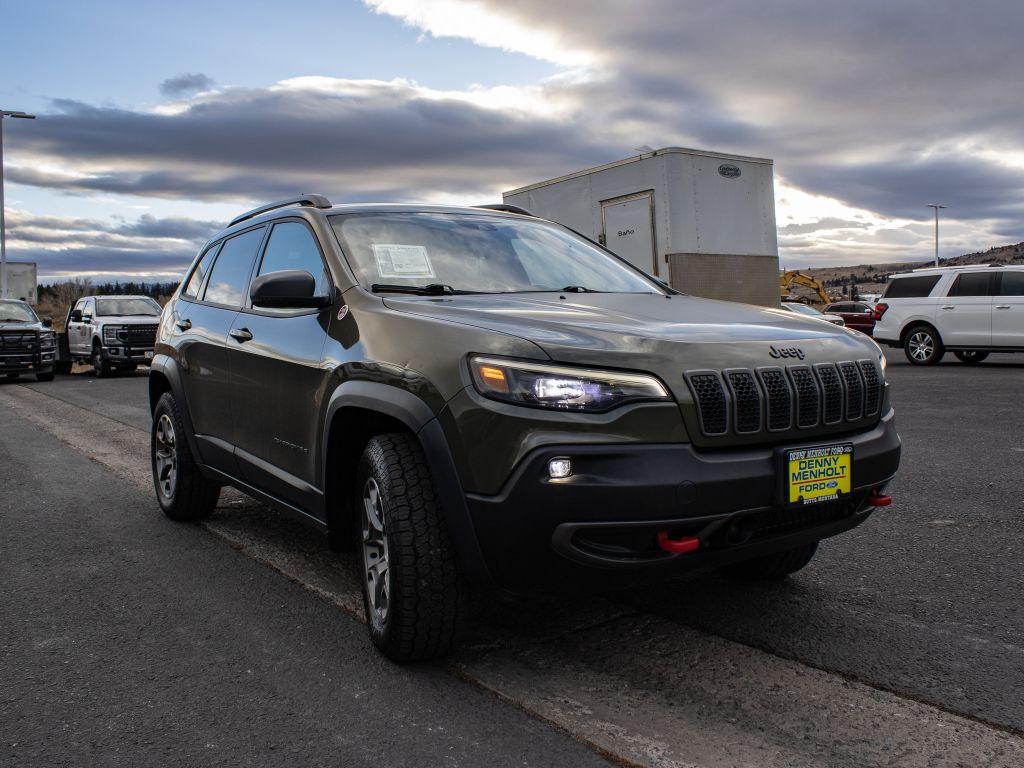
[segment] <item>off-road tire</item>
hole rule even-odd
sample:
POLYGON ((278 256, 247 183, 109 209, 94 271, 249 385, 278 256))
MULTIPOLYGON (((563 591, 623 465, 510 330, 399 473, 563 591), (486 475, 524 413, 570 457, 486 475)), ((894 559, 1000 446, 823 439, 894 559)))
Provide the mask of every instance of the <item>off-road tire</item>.
POLYGON ((355 491, 356 519, 360 522, 357 542, 359 575, 363 583, 364 608, 371 640, 387 657, 398 662, 423 660, 445 655, 453 648, 468 611, 468 588, 458 566, 427 460, 416 438, 406 432, 375 436, 368 443, 359 462, 355 491), (389 580, 386 617, 381 620, 371 605, 368 542, 364 496, 372 481, 377 490, 389 580))
POLYGON ((903 344, 905 355, 912 365, 929 366, 939 364, 945 353, 945 348, 938 333, 934 328, 924 324, 911 327, 905 335, 903 344))
POLYGON ((98 344, 94 344, 91 358, 96 378, 106 378, 111 376, 111 369, 110 362, 103 357, 101 348, 98 344))
POLYGON ((954 354, 960 362, 969 365, 975 365, 986 359, 990 353, 988 352, 972 350, 966 350, 962 351, 955 351, 954 354))
POLYGON ((55 376, 54 369, 46 372, 39 372, 35 374, 37 381, 42 382, 49 382, 54 380, 55 376))
POLYGON ((173 520, 186 522, 204 519, 212 515, 220 494, 220 485, 208 480, 202 475, 193 459, 175 398, 170 392, 165 392, 160 398, 154 410, 151 431, 151 468, 157 500, 165 515, 173 520), (168 493, 158 472, 158 431, 161 426, 161 419, 166 416, 173 430, 173 440, 175 477, 172 490, 168 493))
POLYGON ((780 579, 800 570, 808 564, 814 556, 819 543, 815 542, 807 545, 730 565, 726 570, 727 575, 743 580, 760 581, 780 579))

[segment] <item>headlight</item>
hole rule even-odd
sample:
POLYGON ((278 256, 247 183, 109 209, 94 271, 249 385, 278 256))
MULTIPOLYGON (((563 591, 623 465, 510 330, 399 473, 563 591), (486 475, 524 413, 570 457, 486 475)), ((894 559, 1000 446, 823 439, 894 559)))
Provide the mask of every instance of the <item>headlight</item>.
POLYGON ((126 326, 105 326, 103 332, 104 342, 108 344, 114 344, 119 343, 123 340, 119 336, 122 332, 126 333, 126 326))
POLYGON ((54 332, 44 332, 46 331, 40 333, 39 339, 41 347, 51 347, 55 346, 56 336, 54 332))
POLYGON ((498 358, 474 356, 469 360, 475 386, 480 393, 491 399, 528 406, 575 411, 603 412, 627 403, 645 401, 671 400, 669 392, 658 379, 647 375, 604 370, 585 369, 498 358))

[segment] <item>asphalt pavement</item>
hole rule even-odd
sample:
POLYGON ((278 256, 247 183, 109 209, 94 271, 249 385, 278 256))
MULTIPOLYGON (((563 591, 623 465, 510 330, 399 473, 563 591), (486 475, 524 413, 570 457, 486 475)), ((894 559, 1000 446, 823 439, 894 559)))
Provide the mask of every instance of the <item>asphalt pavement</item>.
MULTIPOLYGON (((1021 588, 1024 584, 1021 478, 1024 474, 1024 412, 1019 408, 1024 356, 996 355, 977 367, 951 360, 931 369, 910 367, 898 351, 887 352, 904 453, 901 473, 890 489, 895 502, 855 531, 825 542, 809 568, 780 584, 750 586, 709 574, 586 601, 485 609, 452 668, 393 668, 375 656, 350 614, 358 608, 356 584, 317 537, 261 507, 229 494, 208 528, 232 543, 235 553, 195 526, 170 526, 151 514, 154 503, 145 488, 144 440, 149 421, 144 372, 107 381, 81 375, 17 386, 34 412, 5 413, 0 385, 0 485, 16 535, 0 538, 2 581, 17 585, 13 616, 42 604, 36 619, 66 616, 53 635, 72 639, 109 581, 82 583, 67 575, 54 582, 80 597, 72 607, 39 590, 39 579, 65 561, 46 547, 66 538, 59 552, 87 551, 89 563, 113 551, 134 552, 135 577, 123 583, 120 600, 141 606, 137 636, 155 619, 160 645, 185 646, 187 661, 162 668, 162 655, 150 659, 156 678, 133 677, 125 690, 137 697, 170 674, 205 692, 196 718, 213 718, 209 736, 232 746, 219 753, 231 765, 241 755, 275 755, 268 733, 254 741, 224 739, 252 715, 295 725, 273 731, 279 744, 300 751, 296 764, 333 761, 320 749, 298 745, 311 727, 322 737, 357 715, 361 701, 338 698, 338 719, 313 726, 286 696, 289 712, 258 712, 250 698, 226 715, 216 705, 220 686, 240 693, 237 669, 199 663, 197 649, 184 640, 175 603, 201 585, 175 590, 171 575, 207 576, 216 594, 202 594, 203 611, 225 612, 227 626, 203 619, 225 643, 218 658, 245 657, 254 633, 291 658, 296 627, 308 627, 315 640, 297 645, 334 680, 350 662, 365 685, 393 689, 392 673, 411 686, 397 695, 399 723, 408 701, 418 713, 427 689, 486 704, 503 733, 506 714, 512 716, 511 736, 493 745, 476 716, 487 707, 450 708, 448 698, 437 699, 452 728, 480 735, 480 750, 416 755, 425 764, 500 764, 539 728, 556 752, 520 752, 525 764, 566 765, 597 758, 578 743, 605 750, 621 761, 646 765, 914 765, 1020 765, 1024 722, 1021 588), (221 602, 246 577, 285 600, 279 636, 273 608, 246 597, 221 602), (72 462, 89 491, 44 490, 55 466, 72 462), (95 460, 116 470, 111 475, 87 460, 90 428, 112 449, 95 460), (151 584, 150 565, 169 579, 154 591, 137 591, 151 584), (942 734, 957 736, 931 755, 920 744, 938 744, 942 734), (56 533, 70 516, 84 535, 56 533), (30 416, 66 443, 39 433, 24 417, 30 416), (972 757, 957 751, 969 741, 981 750, 972 757), (193 683, 190 662, 208 679, 193 683), (544 724, 557 724, 577 741, 544 724), (721 748, 705 742, 717 733, 721 748)), ((40 684, 60 661, 96 663, 97 647, 124 648, 126 627, 106 621, 94 642, 70 642, 71 659, 28 653, 36 635, 9 635, 18 626, 1 617, 4 647, 24 664, 6 680, 8 657, 0 669, 0 705, 37 694, 39 709, 17 717, 25 733, 36 734, 50 700, 64 689, 40 684)), ((357 737, 333 762, 357 764, 372 755, 357 737)), ((183 707, 160 687, 149 702, 158 709, 183 707)), ((104 687, 88 676, 66 688, 76 696, 104 687)), ((390 765, 408 748, 399 734, 387 752, 390 765)), ((295 665, 263 666, 263 671, 295 676, 295 665)), ((130 732, 133 739, 152 722, 143 712, 130 732)), ((144 742, 131 740, 122 754, 137 757, 144 742)), ((183 737, 171 728, 157 731, 167 744, 183 737)), ((92 754, 110 758, 113 736, 92 754)), ((323 702, 337 691, 325 684, 315 689, 323 702)), ((112 571, 131 572, 120 555, 112 571)))

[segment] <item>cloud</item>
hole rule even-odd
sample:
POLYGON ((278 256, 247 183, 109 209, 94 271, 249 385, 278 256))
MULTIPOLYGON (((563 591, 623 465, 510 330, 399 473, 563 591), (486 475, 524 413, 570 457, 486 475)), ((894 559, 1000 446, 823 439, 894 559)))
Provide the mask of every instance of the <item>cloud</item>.
MULTIPOLYGON (((58 100, 11 148, 7 166, 10 181, 80 195, 111 193, 175 201, 224 201, 240 207, 301 192, 320 191, 336 202, 379 200, 478 202, 497 199, 501 191, 628 156, 640 145, 696 147, 774 158, 780 193, 780 250, 826 259, 899 260, 929 252, 928 233, 913 226, 929 220, 928 202, 944 202, 957 226, 943 224, 943 247, 979 250, 1019 236, 1024 215, 1024 104, 1008 96, 1024 77, 1024 61, 1018 52, 1024 5, 984 0, 973 5, 889 0, 751 3, 735 1, 637 0, 625 14, 620 6, 573 0, 553 4, 539 0, 365 0, 369 8, 437 37, 455 37, 560 63, 564 73, 531 86, 436 90, 406 79, 383 81, 312 76, 290 79, 261 88, 216 87, 205 74, 184 74, 160 84, 169 102, 149 111, 58 100)), ((127 238, 132 234, 98 229, 93 238, 127 238)))
POLYGON ((212 89, 215 84, 213 79, 202 73, 190 73, 176 76, 162 81, 159 87, 161 93, 166 96, 177 97, 185 96, 212 89))
POLYGON ((218 232, 225 222, 175 218, 158 218, 146 213, 133 221, 117 218, 107 221, 85 218, 38 216, 15 210, 7 214, 8 255, 11 260, 36 261, 41 278, 101 272, 140 276, 150 279, 168 279, 183 272, 205 241, 218 232))

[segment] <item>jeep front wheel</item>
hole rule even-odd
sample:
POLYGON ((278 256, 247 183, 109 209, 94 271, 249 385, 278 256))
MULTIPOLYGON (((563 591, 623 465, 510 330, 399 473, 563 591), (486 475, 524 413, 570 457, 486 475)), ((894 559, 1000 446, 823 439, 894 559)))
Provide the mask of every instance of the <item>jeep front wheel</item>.
POLYGON ((905 355, 910 363, 916 365, 935 365, 941 360, 946 350, 937 332, 933 329, 927 326, 920 325, 913 328, 907 333, 904 343, 905 355))
POLYGON ((216 506, 220 493, 220 486, 203 477, 191 454, 174 396, 166 391, 160 398, 154 411, 151 435, 151 466, 156 495, 162 510, 169 518, 179 521, 193 521, 209 517, 216 506))
POLYGON ((387 657, 399 662, 422 660, 444 655, 452 648, 468 608, 468 589, 458 567, 428 463, 417 440, 410 434, 396 433, 376 436, 367 445, 358 466, 355 503, 359 520, 359 561, 363 587, 364 608, 371 640, 387 657))

